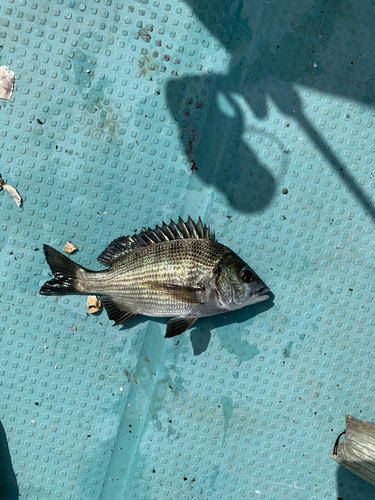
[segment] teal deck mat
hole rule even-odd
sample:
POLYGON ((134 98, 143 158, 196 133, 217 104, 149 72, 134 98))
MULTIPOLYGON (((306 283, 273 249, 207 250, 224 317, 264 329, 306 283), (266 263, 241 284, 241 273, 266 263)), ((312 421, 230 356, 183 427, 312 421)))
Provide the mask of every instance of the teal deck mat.
POLYGON ((374 243, 374 2, 274 0, 268 2, 145 0, 139 1, 5 0, 0 7, 0 62, 17 74, 12 98, 0 101, 0 172, 4 180, 18 189, 25 201, 19 209, 8 194, 0 191, 0 409, 1 499, 66 500, 209 500, 280 499, 317 500, 373 500, 375 489, 329 459, 337 435, 345 429, 345 413, 375 422, 374 243), (134 319, 122 327, 113 327, 105 312, 88 316, 85 297, 41 297, 37 291, 50 274, 42 250, 43 242, 59 249, 70 239, 79 249, 71 258, 92 269, 100 269, 96 258, 112 239, 187 214, 211 224, 217 238, 247 260, 271 288, 274 296, 267 302, 234 313, 200 320, 179 338, 164 339, 166 320, 134 319))

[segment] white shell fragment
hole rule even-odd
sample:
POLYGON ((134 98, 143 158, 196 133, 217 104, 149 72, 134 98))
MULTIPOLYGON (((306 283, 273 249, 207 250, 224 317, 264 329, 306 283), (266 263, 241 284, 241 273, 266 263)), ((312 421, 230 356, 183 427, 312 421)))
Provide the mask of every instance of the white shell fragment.
POLYGON ((0 175, 0 189, 4 189, 8 194, 10 194, 15 201, 18 207, 19 206, 20 206, 22 202, 22 199, 18 191, 12 186, 4 183, 0 175))
POLYGON ((14 72, 10 70, 7 66, 0 66, 0 98, 4 99, 9 100, 12 94, 15 77, 15 76, 14 72))
POLYGON ((97 312, 101 310, 102 309, 102 305, 98 298, 95 296, 88 296, 87 301, 87 308, 89 313, 92 314, 97 312))
POLYGON ((68 241, 65 245, 63 249, 63 252, 67 254, 70 254, 76 251, 77 250, 77 246, 72 243, 73 242, 68 241))
POLYGON ((349 415, 345 415, 346 423, 346 430, 338 436, 333 450, 330 457, 338 463, 371 484, 375 486, 375 424, 367 421, 362 421, 349 415), (345 433, 345 439, 339 442, 340 437, 345 433))

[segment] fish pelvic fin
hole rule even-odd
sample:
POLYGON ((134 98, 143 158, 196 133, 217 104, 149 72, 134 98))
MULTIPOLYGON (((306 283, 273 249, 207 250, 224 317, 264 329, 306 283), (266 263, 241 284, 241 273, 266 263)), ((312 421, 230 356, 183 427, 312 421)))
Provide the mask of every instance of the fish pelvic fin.
POLYGON ((115 322, 112 326, 116 326, 120 325, 138 314, 130 311, 123 305, 117 302, 111 298, 107 296, 100 297, 100 299, 107 313, 110 320, 114 320, 115 322))
POLYGON ((168 320, 166 333, 164 338, 171 338, 175 336, 180 335, 193 325, 197 318, 195 317, 177 317, 175 318, 171 318, 168 320))
POLYGON ((83 288, 82 283, 82 279, 85 273, 89 273, 91 272, 73 261, 57 250, 47 245, 43 245, 45 256, 48 263, 54 276, 52 279, 43 284, 39 292, 42 295, 58 295, 79 294, 86 293, 83 288))

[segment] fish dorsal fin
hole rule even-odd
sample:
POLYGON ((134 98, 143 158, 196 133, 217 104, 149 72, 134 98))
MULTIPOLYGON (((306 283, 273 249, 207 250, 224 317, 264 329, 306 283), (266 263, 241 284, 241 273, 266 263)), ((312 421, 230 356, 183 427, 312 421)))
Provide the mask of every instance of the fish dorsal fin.
POLYGON ((181 239, 213 239, 209 226, 204 226, 200 217, 196 224, 189 216, 186 222, 179 218, 177 224, 171 220, 168 226, 164 221, 161 227, 157 226, 153 229, 149 228, 146 230, 132 236, 125 236, 118 238, 111 243, 100 255, 97 260, 101 263, 108 266, 113 264, 123 256, 137 249, 154 244, 181 239))
POLYGON ((138 235, 131 236, 121 237, 111 242, 109 246, 101 253, 97 259, 99 262, 105 265, 110 266, 124 255, 129 253, 138 248, 141 248, 148 245, 144 240, 139 237, 138 235))

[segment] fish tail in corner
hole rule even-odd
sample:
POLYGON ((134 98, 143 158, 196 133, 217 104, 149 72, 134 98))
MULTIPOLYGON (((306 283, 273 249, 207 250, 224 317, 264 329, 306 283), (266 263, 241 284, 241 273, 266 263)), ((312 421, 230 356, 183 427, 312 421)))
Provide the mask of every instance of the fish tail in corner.
POLYGON ((54 276, 51 280, 47 281, 41 288, 39 293, 42 295, 58 295, 79 294, 86 293, 83 287, 82 279, 86 273, 91 272, 74 262, 57 250, 47 245, 43 245, 45 256, 48 263, 54 276))

